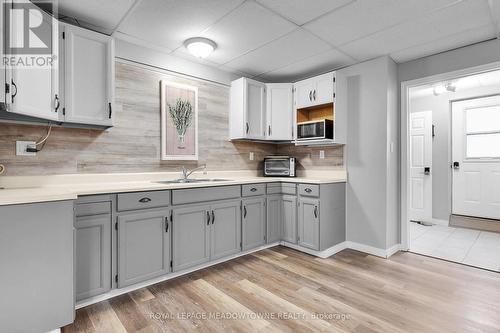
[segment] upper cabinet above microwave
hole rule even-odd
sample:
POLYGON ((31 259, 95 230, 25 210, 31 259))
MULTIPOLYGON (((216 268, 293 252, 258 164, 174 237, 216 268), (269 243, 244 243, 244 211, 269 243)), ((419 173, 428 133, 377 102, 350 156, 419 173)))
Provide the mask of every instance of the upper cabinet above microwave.
POLYGON ((334 102, 335 92, 335 76, 334 72, 321 75, 294 83, 296 96, 296 107, 297 109, 320 105, 334 102))

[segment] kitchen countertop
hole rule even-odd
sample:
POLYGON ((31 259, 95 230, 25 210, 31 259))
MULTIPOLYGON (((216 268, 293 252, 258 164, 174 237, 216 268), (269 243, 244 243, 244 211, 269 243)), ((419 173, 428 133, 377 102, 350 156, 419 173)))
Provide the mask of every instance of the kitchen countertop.
POLYGON ((163 180, 172 180, 178 178, 178 173, 117 174, 83 175, 70 175, 27 177, 10 177, 1 179, 0 186, 6 189, 0 189, 0 205, 25 204, 30 203, 69 200, 75 200, 78 196, 130 192, 158 190, 166 190, 222 186, 280 182, 297 183, 324 184, 346 182, 346 176, 345 171, 316 173, 293 178, 271 177, 262 177, 246 172, 210 172, 207 176, 199 173, 189 178, 231 179, 227 181, 215 181, 195 183, 163 184, 157 182, 163 180))

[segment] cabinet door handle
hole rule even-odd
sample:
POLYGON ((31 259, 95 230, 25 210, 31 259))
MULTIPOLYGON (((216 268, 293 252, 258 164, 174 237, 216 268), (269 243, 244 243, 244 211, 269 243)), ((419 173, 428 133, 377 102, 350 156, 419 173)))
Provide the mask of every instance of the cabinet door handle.
POLYGON ((206 211, 207 217, 207 225, 210 225, 210 212, 208 211, 206 211))
POLYGON ((169 224, 168 217, 165 217, 165 232, 168 233, 169 229, 169 224))
POLYGON ((58 95, 59 94, 55 94, 55 112, 57 113, 60 107, 60 103, 58 95))
POLYGON ((310 91, 309 96, 310 101, 312 101, 312 91, 310 91))
POLYGON ((152 202, 151 201, 151 199, 147 197, 143 197, 145 198, 141 198, 139 201, 139 202, 144 203, 152 202))
POLYGON ((246 218, 247 214, 247 210, 245 205, 244 208, 244 213, 243 217, 246 218))
POLYGON ((317 206, 315 206, 314 209, 314 214, 315 218, 318 218, 318 213, 317 206))
POLYGON ((212 210, 212 226, 215 222, 215 217, 214 210, 212 210))
POLYGON ((268 135, 271 136, 271 125, 269 125, 268 128, 268 135))
POLYGON ((14 91, 11 95, 11 103, 14 103, 14 100, 18 92, 17 86, 13 80, 11 82, 14 89, 15 87, 15 93, 14 91))
POLYGON ((308 188, 307 187, 304 191, 308 193, 311 193, 312 191, 312 189, 308 188))
POLYGON ((246 134, 250 133, 249 132, 249 125, 247 121, 246 123, 246 134))
POLYGON ((112 106, 111 102, 108 103, 109 109, 109 119, 113 118, 112 117, 112 106))

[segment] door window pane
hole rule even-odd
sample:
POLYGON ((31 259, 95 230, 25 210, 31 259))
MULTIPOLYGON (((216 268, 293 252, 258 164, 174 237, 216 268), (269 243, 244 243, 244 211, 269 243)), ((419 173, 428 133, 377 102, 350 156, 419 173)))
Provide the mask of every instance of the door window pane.
POLYGON ((466 157, 469 158, 495 158, 500 157, 500 133, 494 133, 490 134, 485 134, 467 135, 466 138, 467 145, 466 150, 467 150, 466 157))
POLYGON ((466 110, 466 132, 469 133, 485 132, 496 131, 500 131, 500 105, 486 107, 476 108, 466 110))

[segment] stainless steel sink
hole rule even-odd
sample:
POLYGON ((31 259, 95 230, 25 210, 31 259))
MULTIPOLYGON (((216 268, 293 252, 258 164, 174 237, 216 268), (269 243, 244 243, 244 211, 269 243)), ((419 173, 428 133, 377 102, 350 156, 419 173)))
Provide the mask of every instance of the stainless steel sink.
POLYGON ((174 184, 193 183, 212 182, 217 182, 232 181, 228 179, 222 179, 214 178, 212 179, 180 179, 164 181, 156 181, 156 183, 169 184, 174 184))

